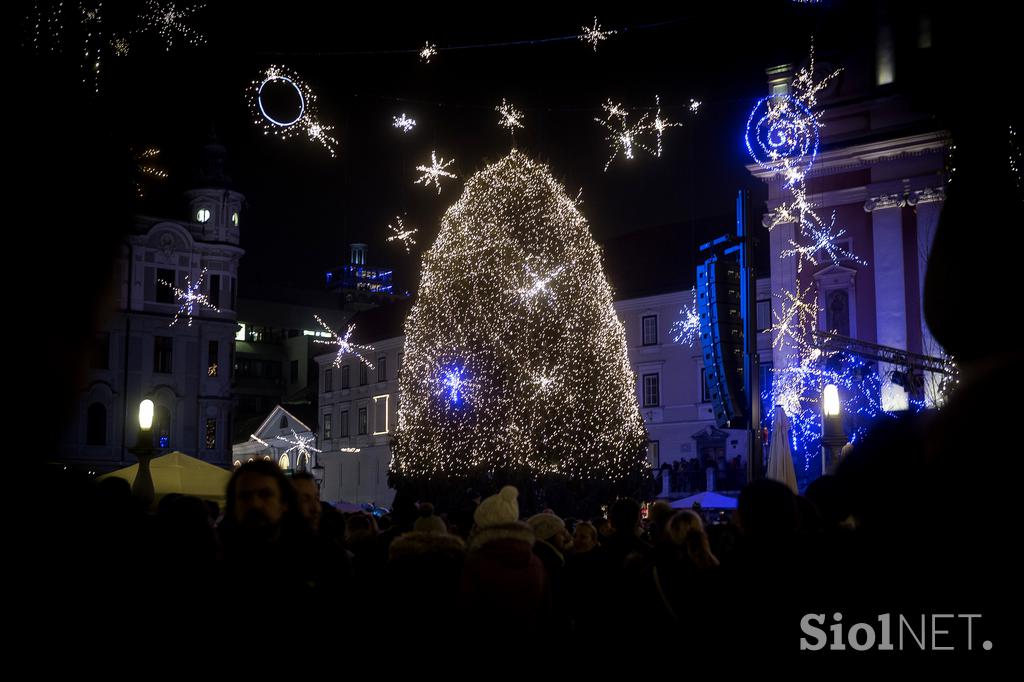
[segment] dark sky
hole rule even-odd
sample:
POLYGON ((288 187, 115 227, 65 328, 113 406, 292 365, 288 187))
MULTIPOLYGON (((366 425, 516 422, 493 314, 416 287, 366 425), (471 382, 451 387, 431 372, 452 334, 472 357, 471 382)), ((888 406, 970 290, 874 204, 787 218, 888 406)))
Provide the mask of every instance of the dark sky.
MULTIPOLYGON (((553 3, 481 4, 455 12, 424 3, 405 9, 394 3, 376 3, 355 13, 351 3, 213 3, 195 15, 194 24, 209 37, 205 47, 176 46, 169 54, 150 38, 136 38, 129 57, 105 56, 102 93, 96 105, 109 113, 126 142, 160 145, 172 179, 139 208, 140 212, 184 218, 179 192, 187 187, 199 147, 213 128, 229 150, 229 172, 249 202, 242 219, 242 294, 270 286, 320 287, 323 271, 346 261, 348 242, 369 242, 372 263, 394 266, 398 285, 413 288, 417 259, 385 241, 387 225, 397 213, 420 230, 418 247, 426 248, 436 234, 441 214, 459 195, 461 183, 449 181, 441 193, 414 184, 415 166, 428 160, 434 148, 464 177, 507 152, 511 138, 498 125, 494 107, 504 96, 526 113, 526 129, 515 136, 518 147, 547 162, 572 195, 583 188, 583 209, 599 241, 647 227, 722 217, 727 230, 737 189, 749 186, 761 200, 763 189, 748 176, 742 134, 749 108, 766 90, 765 67, 805 57, 810 34, 816 33, 820 59, 845 48, 857 22, 871 15, 860 3, 835 2, 814 6, 783 1, 737 3, 682 3, 635 13, 626 2, 597 13, 603 28, 627 29, 602 44, 597 53, 577 40, 483 49, 442 50, 447 47, 574 35, 594 18, 594 9, 552 10, 553 3), (268 63, 284 64, 302 75, 317 93, 321 120, 334 126, 340 149, 333 160, 320 146, 300 138, 285 142, 264 134, 252 122, 244 94, 250 82, 268 63), (660 160, 639 152, 633 162, 618 160, 602 173, 608 150, 603 131, 593 120, 608 97, 630 108, 651 107, 659 93, 664 114, 686 125, 667 131, 660 160), (405 136, 391 126, 392 116, 403 112, 419 121, 415 131, 405 136), (413 52, 428 39, 443 51, 425 65, 413 52), (686 111, 691 97, 703 103, 696 118, 686 111), (339 7, 333 16, 324 5, 339 7)), ((124 3, 115 10, 107 5, 107 31, 126 30, 143 3, 124 3)))

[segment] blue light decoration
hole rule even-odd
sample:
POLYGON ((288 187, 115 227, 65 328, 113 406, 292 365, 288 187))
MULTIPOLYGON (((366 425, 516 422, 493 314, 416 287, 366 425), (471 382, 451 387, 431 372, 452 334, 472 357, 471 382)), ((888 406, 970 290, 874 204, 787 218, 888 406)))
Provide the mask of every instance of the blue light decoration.
POLYGON ((814 114, 800 101, 790 95, 772 95, 759 100, 751 111, 747 123, 745 139, 749 154, 761 167, 771 170, 785 172, 787 176, 786 187, 791 186, 809 172, 818 151, 819 143, 819 125, 814 114))
MULTIPOLYGON (((794 404, 784 398, 782 392, 796 392, 799 397, 799 411, 788 415, 791 421, 790 439, 793 456, 798 466, 798 477, 807 482, 815 477, 820 470, 823 427, 820 400, 825 386, 832 383, 838 388, 844 432, 849 443, 857 444, 878 421, 895 418, 899 414, 883 411, 881 398, 883 382, 876 365, 848 352, 819 353, 811 351, 812 355, 803 359, 798 365, 773 371, 772 379, 762 394, 763 405, 794 404)), ((926 408, 925 401, 910 399, 908 409, 911 413, 926 408)), ((772 428, 771 411, 766 409, 763 413, 762 426, 772 428)))
POLYGON ((442 370, 441 384, 442 386, 441 395, 445 395, 450 405, 457 407, 461 406, 465 397, 466 381, 464 377, 465 371, 464 367, 452 365, 442 370))

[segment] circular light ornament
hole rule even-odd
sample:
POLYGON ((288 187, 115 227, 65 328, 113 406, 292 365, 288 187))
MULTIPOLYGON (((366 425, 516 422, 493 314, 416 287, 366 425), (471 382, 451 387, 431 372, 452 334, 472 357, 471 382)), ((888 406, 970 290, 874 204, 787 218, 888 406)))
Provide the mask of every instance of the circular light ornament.
POLYGON ((803 103, 788 95, 771 95, 758 101, 750 112, 746 129, 746 145, 750 155, 758 165, 764 168, 786 173, 788 186, 809 172, 817 153, 819 144, 819 127, 816 118, 803 103))
POLYGON ((250 109, 256 125, 262 128, 265 134, 273 134, 284 140, 303 134, 311 140, 324 146, 332 157, 336 156, 335 149, 338 141, 328 133, 334 128, 320 122, 317 115, 316 96, 308 84, 294 71, 278 65, 270 65, 251 84, 248 96, 250 109), (266 88, 274 83, 293 89, 297 100, 297 107, 295 117, 289 119, 271 114, 265 105, 264 98, 266 88))

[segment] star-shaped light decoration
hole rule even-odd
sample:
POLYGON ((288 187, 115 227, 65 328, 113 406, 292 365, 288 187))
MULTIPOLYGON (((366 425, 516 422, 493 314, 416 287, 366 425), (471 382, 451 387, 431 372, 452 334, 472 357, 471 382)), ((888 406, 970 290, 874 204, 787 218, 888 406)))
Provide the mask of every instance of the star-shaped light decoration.
POLYGON ((197 281, 192 284, 190 275, 186 275, 186 281, 184 290, 163 279, 158 279, 157 282, 171 289, 174 293, 179 308, 169 326, 174 326, 182 315, 187 316, 187 326, 191 326, 195 307, 206 308, 218 313, 220 309, 210 303, 208 296, 199 291, 208 268, 203 268, 197 281))
POLYGON ((446 170, 455 160, 444 161, 443 156, 439 162, 434 151, 431 154, 432 162, 431 166, 420 165, 415 168, 422 173, 421 177, 415 181, 415 184, 423 183, 426 187, 433 183, 437 188, 437 193, 440 194, 441 190, 440 177, 457 178, 457 175, 446 170))
POLYGON ((350 338, 355 328, 354 324, 349 325, 346 332, 343 336, 339 335, 324 322, 318 315, 314 315, 315 320, 327 331, 331 338, 329 340, 315 339, 316 343, 337 346, 337 352, 333 367, 340 367, 343 357, 350 354, 353 355, 366 365, 369 369, 373 369, 373 364, 362 355, 359 351, 372 351, 375 349, 371 346, 351 343, 350 338))
POLYGON ((412 131, 417 124, 416 119, 408 118, 404 112, 399 116, 393 117, 393 126, 402 130, 403 133, 408 133, 412 131))
POLYGON ((523 113, 510 104, 503 98, 501 105, 494 108, 500 114, 501 118, 498 125, 508 128, 511 133, 517 128, 523 128, 523 113))
POLYGON ((404 246, 407 253, 410 253, 410 246, 416 244, 416 240, 411 236, 419 230, 417 228, 409 229, 405 227, 401 216, 396 216, 397 227, 391 224, 387 227, 394 233, 385 240, 388 242, 399 240, 404 246))
POLYGON ((610 36, 616 33, 616 30, 602 31, 595 15, 593 27, 582 26, 581 29, 584 32, 578 36, 580 40, 591 43, 595 54, 599 44, 610 36))

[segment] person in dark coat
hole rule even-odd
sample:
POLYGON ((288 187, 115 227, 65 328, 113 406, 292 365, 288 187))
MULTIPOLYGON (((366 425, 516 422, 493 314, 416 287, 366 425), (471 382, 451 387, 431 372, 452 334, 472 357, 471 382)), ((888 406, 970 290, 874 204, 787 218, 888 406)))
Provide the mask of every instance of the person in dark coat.
POLYGON ((549 587, 543 563, 533 552, 535 536, 529 525, 519 520, 518 491, 513 486, 505 486, 499 493, 484 500, 474 512, 475 527, 470 536, 460 589, 463 608, 470 623, 486 621, 490 627, 510 633, 545 622, 549 612, 549 587))

